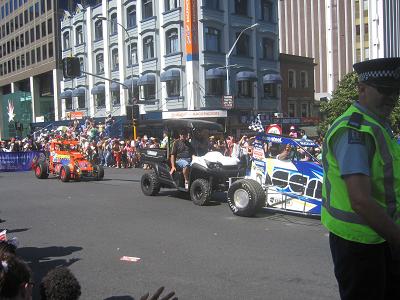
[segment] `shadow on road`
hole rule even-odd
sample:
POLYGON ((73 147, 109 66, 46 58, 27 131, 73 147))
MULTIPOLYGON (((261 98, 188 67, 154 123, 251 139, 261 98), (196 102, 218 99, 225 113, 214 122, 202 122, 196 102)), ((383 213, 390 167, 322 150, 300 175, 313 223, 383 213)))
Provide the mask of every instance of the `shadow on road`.
POLYGON ((7 230, 7 233, 15 233, 24 232, 29 230, 32 228, 22 228, 18 229, 15 229, 7 230))
POLYGON ((39 289, 38 287, 43 277, 51 270, 59 266, 68 267, 80 260, 79 258, 65 259, 60 258, 62 257, 70 255, 75 252, 80 251, 84 248, 80 247, 73 246, 63 247, 53 246, 51 247, 38 248, 36 247, 23 247, 17 249, 17 255, 27 262, 31 269, 33 273, 33 279, 36 284, 33 295, 33 299, 39 299, 39 289))
POLYGON ((114 296, 106 298, 103 300, 136 300, 133 297, 129 296, 114 296))

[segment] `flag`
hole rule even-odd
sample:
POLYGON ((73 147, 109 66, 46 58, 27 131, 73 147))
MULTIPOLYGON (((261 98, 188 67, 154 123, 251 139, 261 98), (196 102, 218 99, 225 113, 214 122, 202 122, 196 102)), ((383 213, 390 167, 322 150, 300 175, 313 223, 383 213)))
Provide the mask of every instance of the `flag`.
POLYGON ((250 130, 256 131, 262 133, 260 132, 264 132, 264 128, 261 121, 260 117, 259 113, 252 123, 249 127, 250 130))
POLYGON ((0 241, 7 241, 7 239, 6 230, 4 230, 0 232, 0 241))

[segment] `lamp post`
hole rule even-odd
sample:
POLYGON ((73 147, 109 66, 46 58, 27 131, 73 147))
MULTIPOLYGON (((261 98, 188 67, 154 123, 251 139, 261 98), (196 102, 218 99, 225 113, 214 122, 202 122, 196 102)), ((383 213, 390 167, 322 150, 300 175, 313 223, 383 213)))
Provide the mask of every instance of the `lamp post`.
POLYGON ((233 51, 240 38, 245 31, 252 29, 260 25, 258 24, 260 23, 256 23, 252 25, 247 27, 241 31, 234 43, 232 47, 231 47, 229 51, 226 55, 225 62, 226 73, 227 87, 227 95, 230 95, 230 85, 229 66, 229 58, 233 51))
MULTIPOLYGON (((134 88, 133 79, 133 62, 131 62, 131 87, 132 107, 132 124, 133 122, 134 117, 133 115, 134 109, 134 105, 137 103, 133 103, 134 88)), ((131 56, 132 50, 132 41, 131 36, 128 31, 123 25, 116 21, 114 22, 123 29, 128 37, 128 38, 130 45, 130 55, 132 60, 132 54, 131 56)), ((112 25, 112 21, 103 16, 98 16, 97 19, 104 21, 110 22, 112 25)), ((133 124, 133 135, 135 140, 136 140, 137 134, 137 129, 135 125, 133 124)))

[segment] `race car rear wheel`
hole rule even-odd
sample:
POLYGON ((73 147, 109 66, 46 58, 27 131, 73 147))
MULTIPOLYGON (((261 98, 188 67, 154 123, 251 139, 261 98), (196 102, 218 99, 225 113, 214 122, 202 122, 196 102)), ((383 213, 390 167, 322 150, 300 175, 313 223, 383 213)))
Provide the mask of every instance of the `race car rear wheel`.
POLYGON ((194 181, 193 182, 190 187, 190 195, 191 199, 195 205, 203 206, 209 204, 211 197, 210 188, 210 184, 208 180, 199 178, 194 181))
POLYGON ((160 184, 157 175, 154 170, 146 173, 142 175, 141 182, 141 188, 143 193, 147 196, 153 196, 158 194, 160 190, 160 184))
POLYGON ((95 179, 98 181, 103 180, 104 176, 104 168, 102 166, 98 165, 93 165, 94 172, 95 176, 95 179))
POLYGON ((35 176, 39 179, 44 179, 48 178, 48 174, 49 175, 47 171, 47 167, 45 163, 41 162, 37 163, 34 170, 35 174, 35 176))
POLYGON ((227 200, 230 208, 235 215, 246 217, 251 217, 255 215, 265 204, 265 193, 261 185, 257 181, 250 179, 243 179, 237 181, 232 184, 228 191, 228 195, 227 200))
POLYGON ((68 182, 70 180, 71 176, 71 174, 69 166, 63 166, 60 171, 60 178, 62 182, 68 182))

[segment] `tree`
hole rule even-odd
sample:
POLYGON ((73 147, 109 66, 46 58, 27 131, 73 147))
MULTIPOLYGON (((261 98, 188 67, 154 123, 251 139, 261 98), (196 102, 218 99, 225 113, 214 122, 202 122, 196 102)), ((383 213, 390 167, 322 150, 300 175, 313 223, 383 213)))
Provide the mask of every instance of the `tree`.
MULTIPOLYGON (((330 101, 321 103, 321 111, 325 118, 320 124, 319 128, 323 136, 327 131, 330 125, 333 124, 334 120, 344 113, 348 108, 354 101, 358 100, 358 90, 357 92, 358 76, 354 71, 345 75, 334 92, 330 101)), ((400 98, 390 117, 390 122, 393 130, 396 134, 400 132, 400 98)))

